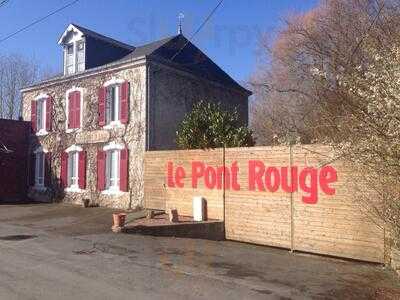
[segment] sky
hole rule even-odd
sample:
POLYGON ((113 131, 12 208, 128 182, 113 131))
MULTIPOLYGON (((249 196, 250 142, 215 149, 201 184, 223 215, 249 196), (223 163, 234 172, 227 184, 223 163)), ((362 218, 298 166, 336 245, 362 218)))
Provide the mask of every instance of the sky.
MULTIPOLYGON (((183 12, 183 34, 189 38, 195 32, 217 4, 219 0, 79 0, 77 3, 54 15, 5 41, 0 42, 0 55, 14 53, 20 54, 35 61, 43 68, 57 73, 62 70, 62 49, 57 43, 60 36, 71 22, 78 24, 97 32, 135 46, 176 34, 178 26, 178 15, 183 12)), ((258 39, 262 33, 273 33, 282 23, 283 18, 294 12, 305 11, 316 5, 318 0, 225 0, 200 32, 191 40, 222 68, 235 79, 241 82, 245 82, 255 69, 258 55, 258 39)), ((70 0, 10 0, 0 7, 0 40, 10 34, 72 1, 70 0)))

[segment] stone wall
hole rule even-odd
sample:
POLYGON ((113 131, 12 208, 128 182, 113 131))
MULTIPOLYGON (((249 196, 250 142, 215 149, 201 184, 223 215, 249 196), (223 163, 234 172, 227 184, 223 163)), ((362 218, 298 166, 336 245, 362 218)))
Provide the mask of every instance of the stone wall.
POLYGON ((31 135, 30 142, 31 152, 40 144, 52 154, 51 166, 52 174, 52 186, 44 192, 37 191, 31 188, 29 194, 34 199, 59 199, 67 202, 80 203, 82 198, 90 198, 93 204, 119 208, 126 208, 141 205, 143 196, 143 157, 145 149, 146 131, 145 123, 146 119, 146 66, 142 64, 137 66, 113 71, 108 70, 87 76, 78 76, 45 86, 38 86, 23 93, 23 118, 27 121, 31 121, 31 101, 40 94, 44 93, 52 96, 54 102, 52 123, 53 131, 44 136, 31 135), (125 144, 129 150, 129 192, 118 195, 105 195, 97 192, 97 150, 112 141, 125 144), (98 126, 98 88, 113 77, 130 81, 130 112, 129 123, 122 128, 105 130, 98 126), (59 186, 61 153, 70 146, 75 144, 81 146, 87 153, 86 190, 82 193, 63 192, 59 186), (71 133, 66 133, 66 91, 74 87, 83 89, 83 106, 82 129, 71 133))
POLYGON ((151 150, 176 149, 176 133, 178 125, 183 119, 186 114, 191 111, 194 103, 202 100, 217 103, 221 103, 222 107, 227 110, 237 109, 241 120, 244 126, 248 124, 248 95, 238 91, 213 82, 198 78, 187 73, 159 64, 154 63, 149 65, 150 97, 149 109, 151 116, 149 148, 151 150))

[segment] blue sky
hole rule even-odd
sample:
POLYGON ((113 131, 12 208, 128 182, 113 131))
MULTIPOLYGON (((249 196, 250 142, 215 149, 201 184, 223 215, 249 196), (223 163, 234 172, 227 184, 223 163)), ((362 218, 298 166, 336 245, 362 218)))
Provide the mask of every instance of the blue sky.
MULTIPOLYGON (((0 54, 11 53, 18 53, 35 60, 44 68, 48 68, 54 71, 61 71, 62 53, 56 41, 69 23, 73 22, 103 34, 134 45, 138 45, 167 36, 177 34, 178 13, 184 13, 183 32, 188 38, 194 32, 217 3, 217 0, 81 0, 76 4, 70 7, 4 42, 0 43, 0 54)), ((199 47, 236 80, 245 81, 253 71, 256 63, 257 53, 257 39, 262 32, 273 32, 279 25, 283 17, 292 12, 308 10, 317 4, 318 0, 225 0, 210 21, 194 39, 194 43, 199 47)), ((0 39, 71 1, 69 0, 10 0, 6 4, 0 7, 0 39)))

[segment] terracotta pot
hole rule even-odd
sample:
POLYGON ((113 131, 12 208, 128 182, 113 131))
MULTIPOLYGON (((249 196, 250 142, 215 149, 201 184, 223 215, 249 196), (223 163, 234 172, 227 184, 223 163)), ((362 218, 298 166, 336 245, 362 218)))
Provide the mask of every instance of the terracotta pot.
POLYGON ((113 216, 114 227, 124 227, 126 218, 126 214, 124 213, 114 213, 113 216))

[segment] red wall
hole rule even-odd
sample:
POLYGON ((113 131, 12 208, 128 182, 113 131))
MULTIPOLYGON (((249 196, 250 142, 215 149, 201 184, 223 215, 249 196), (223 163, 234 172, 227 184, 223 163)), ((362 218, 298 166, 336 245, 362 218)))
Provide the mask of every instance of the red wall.
POLYGON ((24 200, 27 191, 28 173, 28 146, 30 130, 30 123, 22 121, 0 119, 0 202, 11 201, 19 199, 24 200), (2 143, 12 152, 10 153, 4 153, 2 143))

